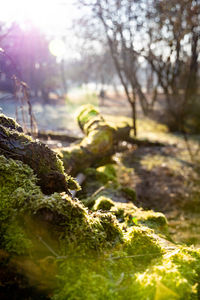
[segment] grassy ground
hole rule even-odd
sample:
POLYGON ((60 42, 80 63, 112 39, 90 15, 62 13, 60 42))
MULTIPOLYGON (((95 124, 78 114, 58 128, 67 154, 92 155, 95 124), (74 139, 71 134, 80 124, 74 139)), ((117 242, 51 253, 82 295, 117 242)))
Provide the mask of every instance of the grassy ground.
MULTIPOLYGON (((196 169, 197 165, 192 161, 186 146, 183 136, 169 133, 165 126, 147 118, 138 119, 138 137, 143 138, 147 138, 154 141, 160 141, 164 143, 165 147, 141 147, 137 148, 129 145, 128 149, 122 153, 116 155, 116 159, 119 167, 118 168, 119 180, 126 185, 135 189, 137 194, 137 205, 147 209, 151 209, 165 213, 168 219, 170 232, 174 240, 180 243, 182 242, 189 245, 193 244, 199 247, 200 243, 200 176, 196 169)), ((118 117, 109 115, 105 117, 112 122, 132 122, 129 118, 118 117)), ((193 152, 198 146, 199 136, 191 136, 189 140, 189 145, 193 152)))
MULTIPOLYGON (((43 103, 41 99, 34 100, 32 104, 33 111, 37 122, 38 128, 41 130, 46 130, 65 131, 75 135, 80 135, 80 130, 76 121, 76 115, 78 110, 80 106, 89 102, 94 105, 98 105, 98 98, 96 93, 91 91, 86 88, 77 88, 70 91, 66 98, 61 101, 56 100, 52 100, 47 103, 43 103)), ((0 99, 0 111, 11 117, 16 118, 16 108, 18 108, 18 115, 19 121, 22 125, 22 109, 20 104, 13 99, 7 100, 0 99)), ((28 112, 28 106, 24 105, 23 109, 25 113, 25 120, 28 128, 30 123, 28 112)))

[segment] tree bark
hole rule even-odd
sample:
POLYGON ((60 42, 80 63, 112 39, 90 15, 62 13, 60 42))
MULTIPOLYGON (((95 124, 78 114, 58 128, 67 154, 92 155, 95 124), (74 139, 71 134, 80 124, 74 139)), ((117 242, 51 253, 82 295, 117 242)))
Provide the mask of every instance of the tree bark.
POLYGON ((7 118, 3 115, 1 115, 0 120, 0 155, 3 154, 6 158, 10 158, 21 161, 31 167, 38 178, 38 183, 45 194, 51 194, 54 192, 65 192, 69 193, 70 188, 75 189, 73 188, 76 186, 75 181, 73 185, 73 180, 64 173, 64 168, 61 160, 58 158, 56 153, 52 151, 45 145, 40 142, 34 141, 30 136, 26 136, 22 131, 22 129, 15 121, 10 118, 7 118))

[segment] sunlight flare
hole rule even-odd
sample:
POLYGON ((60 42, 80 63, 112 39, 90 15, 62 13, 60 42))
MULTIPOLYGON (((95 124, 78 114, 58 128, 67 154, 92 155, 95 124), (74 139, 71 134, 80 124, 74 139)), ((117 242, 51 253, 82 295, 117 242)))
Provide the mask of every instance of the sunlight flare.
POLYGON ((52 54, 57 57, 63 57, 66 51, 66 47, 64 43, 61 39, 55 39, 51 41, 49 45, 49 49, 51 53, 52 54))
POLYGON ((4 22, 15 22, 25 24, 28 22, 32 23, 44 31, 54 30, 58 30, 62 28, 62 29, 66 27, 69 19, 73 18, 73 9, 71 9, 72 3, 71 1, 49 0, 21 0, 15 1, 11 0, 7 0, 7 1, 3 3, 0 14, 0 19, 4 22))

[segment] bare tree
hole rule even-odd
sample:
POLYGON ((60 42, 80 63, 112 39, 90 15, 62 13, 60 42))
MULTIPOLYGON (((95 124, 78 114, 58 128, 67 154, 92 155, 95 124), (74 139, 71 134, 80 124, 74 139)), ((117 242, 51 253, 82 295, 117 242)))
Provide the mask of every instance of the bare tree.
POLYGON ((138 46, 140 44, 142 49, 142 41, 138 42, 139 35, 135 33, 144 33, 143 25, 139 24, 138 15, 138 11, 140 11, 141 19, 143 19, 144 15, 142 7, 143 2, 133 1, 102 0, 98 1, 86 0, 82 0, 78 2, 91 9, 91 13, 90 17, 93 18, 101 24, 109 46, 111 55, 118 75, 125 92, 127 99, 131 106, 133 123, 134 134, 137 135, 136 124, 136 102, 138 98, 144 114, 147 114, 149 109, 149 104, 138 78, 138 69, 140 66, 138 60, 140 53, 138 46))
MULTIPOLYGON (((138 99, 145 115, 156 101, 159 87, 163 90, 167 106, 168 123, 170 128, 183 131, 185 124, 188 123, 191 116, 199 119, 200 116, 196 113, 200 107, 200 101, 197 87, 199 78, 198 69, 200 46, 199 42, 200 32, 200 5, 199 0, 174 0, 166 2, 165 0, 136 0, 130 1, 126 0, 122 1, 116 0, 79 0, 78 2, 90 9, 89 17, 92 21, 91 31, 95 31, 99 25, 107 40, 117 73, 124 88, 128 100, 132 109, 133 125, 135 136, 136 134, 136 104, 138 99), (142 70, 138 60, 142 57, 146 60, 147 66, 148 84, 147 88, 151 90, 152 98, 148 99, 142 88, 139 73, 142 70)), ((91 36, 96 39, 95 33, 91 36)), ((87 31, 90 26, 87 24, 87 31)))
POLYGON ((178 130, 183 131, 186 124, 191 115, 194 116, 191 111, 200 101, 200 96, 197 89, 198 75, 198 59, 200 51, 200 4, 198 0, 178 0, 168 1, 158 0, 152 2, 147 11, 146 16, 148 28, 147 31, 149 38, 148 46, 145 52, 146 58, 157 76, 158 82, 164 93, 167 105, 169 127, 174 130, 178 130))

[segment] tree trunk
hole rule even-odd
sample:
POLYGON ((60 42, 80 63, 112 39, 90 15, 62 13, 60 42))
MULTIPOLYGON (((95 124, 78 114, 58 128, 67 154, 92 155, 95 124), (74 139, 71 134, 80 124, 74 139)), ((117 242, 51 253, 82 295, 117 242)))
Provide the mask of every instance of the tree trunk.
POLYGON ((133 97, 134 99, 131 106, 132 110, 132 114, 133 128, 135 138, 137 136, 137 132, 136 119, 136 107, 135 94, 133 97))

